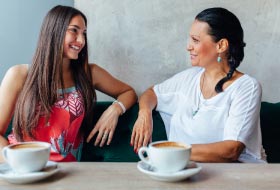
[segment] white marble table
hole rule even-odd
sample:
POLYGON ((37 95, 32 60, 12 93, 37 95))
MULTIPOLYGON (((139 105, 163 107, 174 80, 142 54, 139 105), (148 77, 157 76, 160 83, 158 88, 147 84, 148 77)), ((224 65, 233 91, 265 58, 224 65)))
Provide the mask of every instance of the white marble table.
POLYGON ((162 182, 151 179, 150 177, 140 172, 136 167, 137 163, 119 163, 87 162, 75 163, 59 163, 60 171, 53 176, 42 181, 31 184, 19 185, 11 184, 1 179, 0 180, 0 190, 15 190, 20 189, 25 190, 46 190, 50 189, 61 190, 84 190, 88 189, 101 190, 134 190, 157 189, 161 190, 170 189, 174 190, 178 189, 213 190, 243 190, 280 190, 280 164, 242 164, 238 163, 222 164, 205 163, 199 165, 203 168, 198 174, 180 182, 162 182))

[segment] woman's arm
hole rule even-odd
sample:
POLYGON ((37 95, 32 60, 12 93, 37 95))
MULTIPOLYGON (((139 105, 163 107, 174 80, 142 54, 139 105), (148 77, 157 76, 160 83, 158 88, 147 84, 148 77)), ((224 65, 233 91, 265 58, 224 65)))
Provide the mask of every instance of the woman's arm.
POLYGON ((155 93, 154 92, 152 87, 148 89, 141 95, 139 102, 139 110, 138 117, 134 125, 132 134, 131 139, 131 145, 134 146, 134 152, 138 152, 139 148, 143 146, 147 146, 147 145, 151 140, 153 128, 152 112, 155 107, 156 107, 157 103, 157 98, 155 93))
POLYGON ((191 160, 199 162, 230 162, 237 161, 239 157, 243 150, 244 150, 245 146, 242 142, 230 140, 226 140, 220 142, 205 144, 192 144, 191 160))
POLYGON ((87 139, 87 143, 98 131, 98 135, 95 142, 95 145, 98 145, 100 142, 100 146, 103 146, 107 139, 107 145, 109 145, 111 141, 118 121, 118 117, 123 114, 124 109, 128 109, 137 102, 137 97, 134 89, 127 84, 115 78, 104 69, 95 64, 90 64, 91 71, 93 84, 95 87, 95 89, 100 91, 116 99, 120 103, 115 103, 110 106, 102 115, 98 121, 94 128, 89 135, 87 139))
POLYGON ((127 84, 113 77, 112 75, 102 68, 95 64, 91 64, 93 65, 90 65, 92 74, 93 81, 95 88, 96 89, 116 99, 121 102, 122 102, 126 109, 130 108, 137 100, 137 96, 133 88, 127 84))
POLYGON ((27 65, 17 65, 10 68, 5 75, 2 81, 0 89, 0 116, 1 114, 0 121, 0 150, 1 152, 2 148, 8 144, 8 142, 4 136, 5 133, 7 129, 13 115, 15 106, 18 96, 21 91, 27 75, 27 65))

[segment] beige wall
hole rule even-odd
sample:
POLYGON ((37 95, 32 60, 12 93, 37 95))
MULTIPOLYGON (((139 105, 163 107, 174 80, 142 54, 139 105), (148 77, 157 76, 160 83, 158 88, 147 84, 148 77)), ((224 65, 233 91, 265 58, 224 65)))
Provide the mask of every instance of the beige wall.
MULTIPOLYGON (((245 58, 238 69, 258 79, 263 87, 263 101, 277 102, 280 101, 280 86, 278 81, 280 81, 280 62, 279 58, 280 50, 280 1, 276 0, 244 0, 240 1, 232 0, 134 0, 123 0, 119 1, 113 0, 75 0, 75 6, 84 12, 87 16, 89 21, 88 32, 90 52, 90 61, 100 65, 122 80, 126 81, 136 89, 138 94, 141 94, 145 89, 153 84, 160 82, 180 71, 190 66, 188 54, 185 49, 190 25, 195 15, 202 10, 209 7, 220 6, 227 8, 239 17, 245 32, 245 41, 247 45, 245 49, 245 58)), ((107 100, 108 97, 98 94, 99 100, 107 100)))

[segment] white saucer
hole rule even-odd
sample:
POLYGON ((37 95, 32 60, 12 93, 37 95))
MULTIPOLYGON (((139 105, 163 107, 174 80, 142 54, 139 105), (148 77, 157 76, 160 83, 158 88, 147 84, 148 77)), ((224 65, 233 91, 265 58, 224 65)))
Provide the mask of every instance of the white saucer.
POLYGON ((58 172, 59 170, 58 165, 56 162, 48 161, 45 168, 42 170, 38 172, 34 172, 30 173, 20 174, 13 172, 13 171, 8 164, 9 163, 4 163, 0 164, 0 179, 3 179, 11 183, 17 184, 21 184, 30 183, 44 179, 58 172))
POLYGON ((153 167, 149 165, 142 161, 139 161, 137 165, 138 170, 139 170, 143 173, 148 175, 152 178, 161 181, 173 182, 182 180, 192 176, 198 173, 202 168, 203 167, 199 166, 194 162, 190 162, 187 167, 183 170, 177 172, 171 173, 160 173, 155 171, 153 167))

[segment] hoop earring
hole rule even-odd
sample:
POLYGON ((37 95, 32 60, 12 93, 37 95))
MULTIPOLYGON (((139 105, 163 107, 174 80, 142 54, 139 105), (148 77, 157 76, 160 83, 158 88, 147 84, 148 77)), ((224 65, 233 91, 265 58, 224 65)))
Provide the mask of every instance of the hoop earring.
POLYGON ((220 56, 220 53, 219 56, 217 58, 217 62, 220 63, 221 63, 222 59, 220 56))

